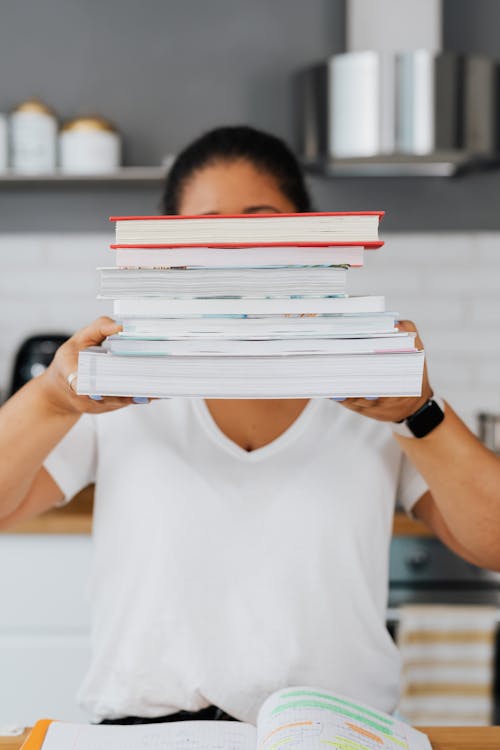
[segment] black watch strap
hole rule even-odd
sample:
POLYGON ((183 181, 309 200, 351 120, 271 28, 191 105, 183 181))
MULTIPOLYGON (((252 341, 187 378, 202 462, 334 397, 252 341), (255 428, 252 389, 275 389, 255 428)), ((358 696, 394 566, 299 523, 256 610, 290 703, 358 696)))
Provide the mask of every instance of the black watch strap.
POLYGON ((444 409, 434 398, 431 398, 419 409, 413 414, 408 417, 405 422, 411 433, 417 438, 423 438, 435 429, 443 421, 445 416, 444 409))

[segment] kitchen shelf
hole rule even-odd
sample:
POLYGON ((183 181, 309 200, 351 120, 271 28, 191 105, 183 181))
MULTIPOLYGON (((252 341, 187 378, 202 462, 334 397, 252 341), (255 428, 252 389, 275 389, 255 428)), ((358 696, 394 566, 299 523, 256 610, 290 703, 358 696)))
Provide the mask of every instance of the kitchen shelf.
MULTIPOLYGON (((385 156, 335 159, 322 159, 315 161, 302 161, 303 168, 309 174, 332 178, 367 177, 377 178, 384 177, 448 177, 479 168, 485 169, 497 168, 500 162, 489 159, 471 158, 461 153, 443 152, 432 156, 390 155, 385 156)), ((58 171, 47 173, 18 173, 11 170, 0 173, 0 188, 20 186, 53 186, 69 184, 79 185, 98 184, 133 184, 156 185, 164 179, 168 170, 168 166, 126 166, 109 173, 81 173, 69 174, 58 171)))
POLYGON ((0 188, 31 186, 38 187, 65 185, 113 184, 158 185, 164 180, 168 167, 152 167, 124 167, 108 173, 82 173, 68 174, 56 171, 49 173, 30 174, 18 173, 11 171, 0 173, 0 188))
POLYGON ((429 155, 416 156, 401 154, 391 154, 372 157, 365 157, 330 159, 326 158, 315 161, 303 161, 302 166, 309 174, 332 178, 343 178, 428 177, 449 177, 480 169, 493 169, 499 166, 498 158, 474 156, 461 152, 444 151, 429 155))

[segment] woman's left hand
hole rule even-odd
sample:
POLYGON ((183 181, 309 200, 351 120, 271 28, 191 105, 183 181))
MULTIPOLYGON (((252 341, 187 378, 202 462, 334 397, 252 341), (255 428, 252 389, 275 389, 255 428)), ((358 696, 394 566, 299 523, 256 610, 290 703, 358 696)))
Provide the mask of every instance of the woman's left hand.
MULTIPOLYGON (((425 362, 423 376, 421 396, 411 397, 385 397, 369 399, 365 398, 349 398, 342 401, 342 405, 351 410, 380 421, 397 422, 401 421, 413 414, 427 402, 434 394, 429 382, 426 363, 425 362)), ((416 332, 415 345, 416 349, 423 349, 423 345, 413 321, 400 321, 397 326, 401 332, 416 332)))

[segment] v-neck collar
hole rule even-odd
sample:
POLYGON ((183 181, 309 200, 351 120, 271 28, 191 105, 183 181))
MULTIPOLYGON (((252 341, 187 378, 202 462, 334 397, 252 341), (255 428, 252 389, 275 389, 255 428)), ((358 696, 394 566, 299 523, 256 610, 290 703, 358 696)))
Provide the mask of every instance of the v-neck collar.
POLYGON ((282 450, 299 436, 319 406, 321 399, 310 399, 302 411, 289 427, 275 439, 261 447, 250 451, 245 450, 223 432, 217 424, 210 411, 204 399, 192 399, 193 408, 208 435, 214 442, 237 458, 250 463, 270 456, 282 450))

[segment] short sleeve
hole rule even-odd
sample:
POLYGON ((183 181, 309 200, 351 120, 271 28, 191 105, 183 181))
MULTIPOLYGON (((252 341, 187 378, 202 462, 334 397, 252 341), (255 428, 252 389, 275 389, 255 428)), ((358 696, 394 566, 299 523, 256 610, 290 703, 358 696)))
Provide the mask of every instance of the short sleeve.
POLYGON ((401 460, 397 496, 397 500, 407 513, 411 515, 411 511, 416 502, 429 490, 428 485, 404 453, 401 460))
POLYGON ((78 421, 46 458, 44 462, 44 467, 54 480, 64 494, 64 500, 61 504, 68 502, 83 488, 95 481, 97 457, 95 422, 93 417, 89 415, 82 415, 78 421))

